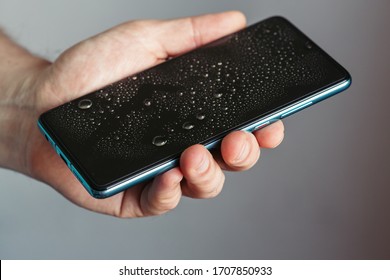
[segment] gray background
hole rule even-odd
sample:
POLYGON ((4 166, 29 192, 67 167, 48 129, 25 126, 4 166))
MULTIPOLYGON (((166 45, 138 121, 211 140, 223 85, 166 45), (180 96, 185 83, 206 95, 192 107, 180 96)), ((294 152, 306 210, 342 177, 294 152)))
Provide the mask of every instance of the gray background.
POLYGON ((217 199, 205 200, 183 199, 177 209, 163 216, 142 219, 122 220, 90 212, 74 206, 49 187, 11 171, 0 170, 0 258, 15 259, 24 258, 161 259, 302 259, 353 259, 390 258, 390 172, 388 163, 390 136, 387 118, 389 95, 389 51, 390 1, 312 1, 191 1, 187 0, 155 1, 40 1, 0 0, 0 25, 19 42, 37 54, 53 59, 62 51, 83 39, 126 20, 141 18, 167 18, 234 9, 239 9, 247 15, 249 23, 277 14, 287 17, 349 70, 353 78, 353 85, 348 91, 286 119, 286 137, 282 145, 276 150, 263 151, 261 160, 252 170, 241 173, 228 173, 224 190, 217 199))

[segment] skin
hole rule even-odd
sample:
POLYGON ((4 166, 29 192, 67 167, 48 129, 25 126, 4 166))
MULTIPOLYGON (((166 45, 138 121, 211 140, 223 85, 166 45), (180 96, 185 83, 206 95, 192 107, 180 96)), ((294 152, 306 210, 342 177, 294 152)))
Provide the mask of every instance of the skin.
POLYGON ((110 198, 102 200, 95 199, 88 194, 39 132, 36 123, 40 114, 49 109, 55 107, 110 83, 148 68, 245 27, 245 17, 239 12, 225 12, 171 20, 158 21, 154 20, 127 22, 79 43, 64 52, 57 60, 52 63, 31 54, 0 33, 0 112, 0 166, 22 173, 50 185, 73 203, 90 210, 123 218, 159 215, 175 208, 183 195, 194 198, 213 198, 221 192, 225 178, 222 170, 241 171, 251 168, 260 157, 260 148, 274 148, 280 144, 284 135, 284 128, 282 122, 277 122, 252 134, 240 131, 232 132, 223 139, 220 155, 214 156, 201 145, 191 146, 182 153, 179 167, 170 170, 149 182, 138 185, 110 198))

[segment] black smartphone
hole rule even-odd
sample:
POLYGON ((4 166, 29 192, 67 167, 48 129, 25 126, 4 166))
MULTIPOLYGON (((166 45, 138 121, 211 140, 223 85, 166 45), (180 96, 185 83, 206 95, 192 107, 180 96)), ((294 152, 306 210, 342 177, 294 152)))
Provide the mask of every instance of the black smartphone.
POLYGON ((192 51, 112 84, 42 114, 37 124, 50 143, 89 193, 96 198, 106 198, 176 166, 183 150, 198 142, 209 148, 217 147, 223 137, 233 130, 253 131, 285 117, 348 88, 351 82, 348 72, 287 20, 281 17, 272 17, 192 51))

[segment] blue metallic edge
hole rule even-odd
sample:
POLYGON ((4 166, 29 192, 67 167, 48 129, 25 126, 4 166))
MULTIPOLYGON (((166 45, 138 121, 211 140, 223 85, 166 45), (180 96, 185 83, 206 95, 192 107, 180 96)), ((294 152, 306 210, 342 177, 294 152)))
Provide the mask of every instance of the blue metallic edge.
MULTIPOLYGON (((240 130, 250 132, 260 129, 270 124, 293 114, 301 110, 332 96, 348 88, 351 84, 351 80, 349 79, 338 84, 326 89, 319 92, 295 103, 272 114, 255 121, 240 129, 240 130)), ((209 149, 213 148, 219 145, 221 141, 220 139, 205 145, 206 148, 209 149)))
MULTIPOLYGON (((68 167, 80 182, 91 195, 96 198, 106 198, 116 194, 141 182, 148 180, 178 165, 179 161, 179 158, 167 161, 144 172, 123 182, 119 183, 104 191, 93 189, 81 175, 66 156, 55 143, 55 142, 50 136, 42 125, 40 121, 38 121, 38 126, 41 131, 47 138, 58 154, 65 160, 68 167)), ((240 129, 240 130, 250 132, 264 127, 280 119, 282 119, 323 100, 340 92, 348 88, 352 80, 348 79, 336 85, 321 91, 309 97, 299 101, 289 106, 267 116, 253 122, 240 129)), ((220 139, 203 145, 208 149, 216 148, 220 143, 222 139, 220 139)))

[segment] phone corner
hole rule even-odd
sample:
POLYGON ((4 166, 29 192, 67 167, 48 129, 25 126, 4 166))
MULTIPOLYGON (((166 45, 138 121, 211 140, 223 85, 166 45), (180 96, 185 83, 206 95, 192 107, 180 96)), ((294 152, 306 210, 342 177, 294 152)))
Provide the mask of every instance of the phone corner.
POLYGON ((288 20, 288 19, 281 15, 277 14, 275 15, 274 15, 270 17, 267 18, 267 20, 271 20, 280 21, 286 22, 290 24, 292 23, 288 20))
POLYGON ((352 78, 350 74, 345 70, 345 75, 343 79, 340 83, 341 83, 341 87, 339 91, 345 91, 350 88, 350 87, 352 83, 352 78))
POLYGON ((49 140, 47 131, 45 127, 44 121, 43 120, 41 115, 36 122, 36 124, 38 128, 41 133, 42 134, 49 140))
POLYGON ((93 198, 98 199, 104 199, 109 197, 112 195, 108 195, 105 191, 99 191, 95 189, 87 188, 86 189, 87 191, 93 198))
POLYGON ((43 120, 42 115, 40 115, 37 120, 36 123, 39 128, 42 128, 43 126, 43 120))
POLYGON ((38 118, 36 122, 36 124, 41 132, 46 135, 47 135, 47 126, 45 121, 45 117, 43 116, 46 114, 41 114, 38 118))
POLYGON ((96 199, 105 199, 115 195, 124 190, 112 188, 103 189, 98 187, 91 187, 90 185, 86 186, 83 182, 84 189, 85 188, 90 195, 96 199))
POLYGON ((345 89, 348 89, 352 84, 352 77, 348 71, 346 71, 345 81, 346 83, 345 89))

